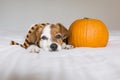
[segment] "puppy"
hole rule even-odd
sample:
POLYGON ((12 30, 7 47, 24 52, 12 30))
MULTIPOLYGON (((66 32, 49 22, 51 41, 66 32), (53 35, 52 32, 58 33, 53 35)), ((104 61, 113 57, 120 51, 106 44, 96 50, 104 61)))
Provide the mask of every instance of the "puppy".
POLYGON ((40 24, 34 24, 36 25, 32 26, 30 30, 29 30, 25 40, 24 44, 20 44, 14 41, 12 41, 11 40, 10 45, 18 45, 26 49, 27 49, 32 53, 38 53, 40 52, 40 48, 44 49, 46 51, 58 51, 62 49, 70 49, 74 47, 72 45, 68 45, 66 44, 67 42, 66 43, 68 36, 69 38, 69 33, 67 29, 61 24, 60 23, 54 24, 44 23, 46 24, 42 23, 43 24, 38 23, 40 24))

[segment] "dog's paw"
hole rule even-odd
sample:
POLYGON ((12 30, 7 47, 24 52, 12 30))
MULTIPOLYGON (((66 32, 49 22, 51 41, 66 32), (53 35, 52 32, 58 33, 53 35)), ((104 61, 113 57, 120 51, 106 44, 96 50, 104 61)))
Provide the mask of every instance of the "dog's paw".
POLYGON ((73 49, 75 47, 71 45, 66 45, 64 49, 73 49))
POLYGON ((71 49, 75 47, 71 45, 66 45, 64 42, 62 45, 63 50, 64 49, 71 49))
POLYGON ((40 48, 39 47, 35 45, 30 45, 32 46, 28 47, 28 51, 31 53, 39 53, 40 52, 40 48))

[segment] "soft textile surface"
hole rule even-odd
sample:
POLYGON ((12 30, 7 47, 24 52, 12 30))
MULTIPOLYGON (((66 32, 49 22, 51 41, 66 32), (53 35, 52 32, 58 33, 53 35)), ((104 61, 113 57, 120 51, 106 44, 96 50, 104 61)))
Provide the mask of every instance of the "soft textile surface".
POLYGON ((101 48, 87 48, 85 47, 77 48, 69 50, 62 50, 58 52, 46 52, 42 50, 41 51, 39 54, 34 53, 30 53, 26 50, 18 46, 9 46, 9 41, 11 40, 15 40, 19 42, 23 42, 24 38, 23 34, 19 35, 18 33, 16 34, 10 34, 6 32, 0 32, 0 80, 120 80, 120 39, 119 32, 117 33, 110 33, 110 38, 107 47, 101 48))

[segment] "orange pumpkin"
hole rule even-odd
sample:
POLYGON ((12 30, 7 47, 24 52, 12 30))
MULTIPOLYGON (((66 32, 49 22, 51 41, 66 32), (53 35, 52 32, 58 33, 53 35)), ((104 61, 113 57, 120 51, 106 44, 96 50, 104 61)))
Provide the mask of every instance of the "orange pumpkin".
POLYGON ((73 22, 70 27, 69 30, 70 36, 68 40, 68 43, 74 46, 75 47, 105 47, 107 45, 108 41, 109 35, 106 25, 101 21, 97 19, 85 18, 81 19, 79 19, 73 22))

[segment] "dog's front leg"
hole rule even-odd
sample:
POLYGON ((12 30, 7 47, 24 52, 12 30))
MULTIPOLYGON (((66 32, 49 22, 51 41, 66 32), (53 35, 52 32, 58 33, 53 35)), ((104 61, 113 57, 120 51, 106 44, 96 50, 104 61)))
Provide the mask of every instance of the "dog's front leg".
POLYGON ((39 53, 40 52, 40 48, 39 47, 35 45, 32 45, 27 48, 30 53, 39 53))
POLYGON ((63 42, 62 45, 62 49, 70 49, 74 48, 74 46, 67 44, 63 42))

